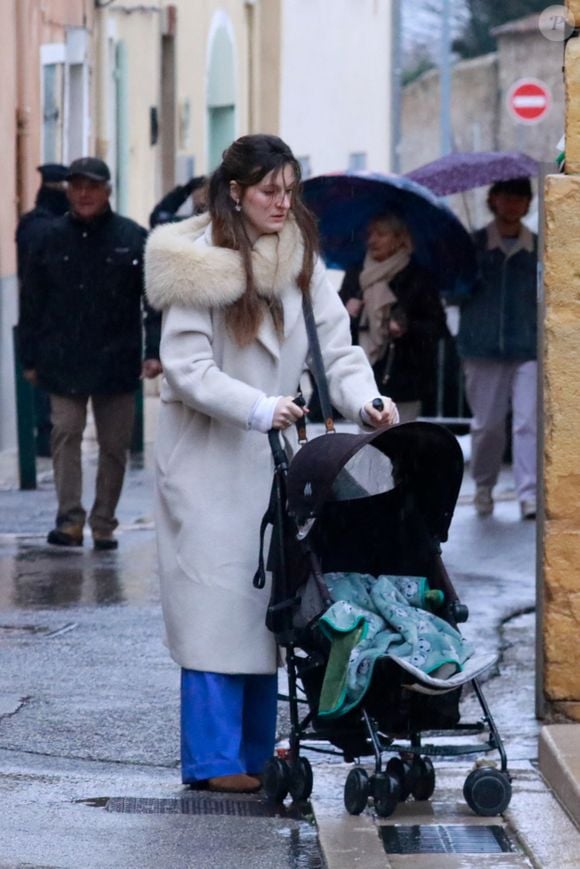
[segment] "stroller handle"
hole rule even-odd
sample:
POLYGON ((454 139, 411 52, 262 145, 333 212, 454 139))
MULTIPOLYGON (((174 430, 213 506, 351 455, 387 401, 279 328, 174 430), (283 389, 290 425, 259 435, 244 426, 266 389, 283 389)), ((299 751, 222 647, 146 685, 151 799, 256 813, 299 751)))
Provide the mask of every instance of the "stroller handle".
MULTIPOLYGON (((276 468, 282 468, 287 469, 288 463, 287 456, 280 440, 278 429, 270 429, 268 436, 269 441, 276 468)), ((297 420, 295 424, 297 431, 299 444, 302 445, 307 442, 306 431, 306 418, 303 416, 297 420)), ((301 409, 307 405, 303 395, 300 390, 292 402, 301 409)))
POLYGON ((288 458, 280 440, 278 429, 271 429, 268 433, 268 438, 274 462, 275 468, 286 471, 288 467, 288 458))

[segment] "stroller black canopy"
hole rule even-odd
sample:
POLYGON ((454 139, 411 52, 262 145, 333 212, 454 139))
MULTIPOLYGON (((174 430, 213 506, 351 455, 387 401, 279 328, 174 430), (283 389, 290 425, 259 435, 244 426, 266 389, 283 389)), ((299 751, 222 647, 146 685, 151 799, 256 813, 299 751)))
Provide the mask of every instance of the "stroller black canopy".
POLYGON ((300 527, 309 519, 318 517, 326 502, 336 499, 336 480, 345 465, 365 447, 370 446, 388 458, 392 466, 392 482, 395 487, 402 486, 413 491, 416 505, 429 531, 442 542, 446 540, 462 480, 464 461, 461 449, 454 435, 443 427, 432 423, 412 422, 361 434, 336 433, 320 436, 306 443, 295 456, 290 464, 287 480, 288 508, 300 527))

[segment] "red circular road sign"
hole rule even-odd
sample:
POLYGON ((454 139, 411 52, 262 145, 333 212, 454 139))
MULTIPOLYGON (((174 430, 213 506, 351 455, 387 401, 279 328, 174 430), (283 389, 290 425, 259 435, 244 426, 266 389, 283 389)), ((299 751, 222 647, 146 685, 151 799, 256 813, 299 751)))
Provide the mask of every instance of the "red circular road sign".
POLYGON ((507 97, 507 105, 511 114, 518 122, 526 124, 534 124, 544 119, 550 109, 552 99, 550 89, 546 83, 532 78, 525 78, 515 82, 509 90, 507 97))

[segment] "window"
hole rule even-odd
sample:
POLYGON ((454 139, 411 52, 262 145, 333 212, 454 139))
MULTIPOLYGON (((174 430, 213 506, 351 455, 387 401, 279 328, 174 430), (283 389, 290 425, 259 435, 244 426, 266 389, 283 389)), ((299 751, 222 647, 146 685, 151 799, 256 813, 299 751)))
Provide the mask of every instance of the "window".
POLYGON ((50 44, 42 46, 41 51, 42 75, 42 162, 63 162, 64 96, 64 72, 65 48, 64 44, 50 44))
POLYGON ((66 163, 86 153, 88 148, 88 78, 87 55, 87 32, 81 28, 69 28, 67 32, 66 43, 52 43, 41 46, 42 115, 43 119, 41 149, 43 162, 57 162, 66 163))

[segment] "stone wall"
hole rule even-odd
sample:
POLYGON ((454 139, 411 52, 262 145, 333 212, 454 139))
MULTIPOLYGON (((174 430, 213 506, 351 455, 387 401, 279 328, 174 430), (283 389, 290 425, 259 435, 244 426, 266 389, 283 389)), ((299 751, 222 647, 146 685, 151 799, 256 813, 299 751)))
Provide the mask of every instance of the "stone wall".
MULTIPOLYGON (((498 150, 498 66, 496 53, 461 62, 453 67, 451 118, 454 146, 456 150, 498 150)), ((404 173, 435 159, 440 155, 439 108, 439 72, 433 69, 405 88, 402 103, 402 129, 400 171, 404 173)), ((470 229, 476 228, 489 220, 483 192, 469 192, 448 198, 450 206, 470 229)))
MULTIPOLYGON (((566 107, 566 174, 547 177, 545 191, 545 210, 544 295, 545 299, 543 377, 545 424, 543 459, 544 494, 544 521, 541 541, 543 561, 543 592, 540 602, 542 614, 539 649, 543 678, 541 689, 544 710, 547 714, 560 713, 580 722, 580 680, 578 676, 577 650, 580 633, 580 471, 578 463, 578 432, 580 428, 580 278, 580 76, 580 42, 573 38, 567 45, 565 63, 566 107)), ((580 2, 569 2, 578 26, 580 22, 580 2)))
MULTIPOLYGON (((497 111, 498 78, 497 55, 491 54, 473 60, 460 62, 454 66, 452 76, 452 103, 451 107, 453 139, 456 150, 494 150, 498 147, 497 132, 497 111)), ((439 101, 440 97, 439 74, 437 70, 430 70, 403 89, 401 128, 400 171, 405 173, 440 156, 439 117, 439 101)))
MULTIPOLYGON (((496 53, 458 63, 453 67, 451 119, 453 144, 456 150, 523 150, 550 168, 557 154, 557 145, 564 131, 564 90, 562 72, 562 43, 549 41, 540 34, 535 15, 499 28, 495 31, 498 48, 496 53), (523 76, 546 81, 552 92, 552 107, 546 118, 533 126, 516 122, 507 109, 507 95, 511 86, 523 76)), ((402 105, 401 172, 404 173, 440 157, 439 106, 439 70, 431 70, 403 89, 402 105)), ((450 205, 467 225, 473 228, 484 224, 490 217, 486 205, 486 190, 481 189, 450 198, 450 205)))
POLYGON ((524 151, 541 162, 552 162, 557 153, 557 145, 564 131, 564 88, 562 71, 563 57, 562 43, 548 40, 539 33, 535 23, 522 30, 502 28, 503 35, 498 35, 498 82, 499 86, 498 141, 500 149, 524 151), (545 119, 536 124, 528 125, 516 122, 507 109, 506 98, 510 88, 519 78, 537 78, 547 84, 552 94, 552 106, 545 119))

